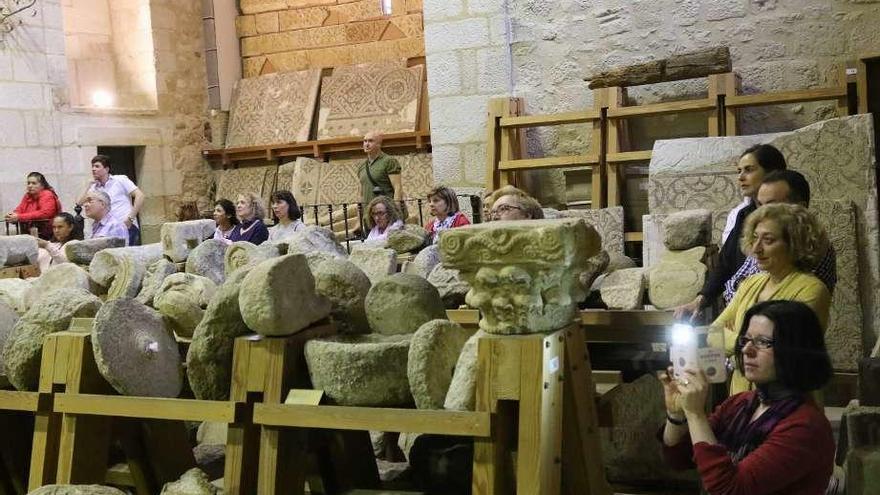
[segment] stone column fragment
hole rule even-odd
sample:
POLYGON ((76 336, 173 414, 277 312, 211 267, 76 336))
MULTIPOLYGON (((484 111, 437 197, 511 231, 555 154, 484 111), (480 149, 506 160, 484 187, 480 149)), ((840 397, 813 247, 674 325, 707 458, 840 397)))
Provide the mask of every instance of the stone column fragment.
POLYGON ((123 258, 128 257, 132 259, 136 265, 139 265, 145 268, 150 264, 163 256, 161 243, 154 243, 141 246, 126 247, 120 248, 104 249, 96 253, 89 264, 89 271, 92 278, 95 282, 104 287, 110 287, 110 286, 120 267, 123 258))
POLYGON ((181 222, 167 222, 161 225, 160 237, 163 248, 164 255, 173 262, 181 262, 185 261, 192 250, 205 240, 211 238, 216 227, 215 221, 209 219, 194 220, 181 222))
POLYGON ((515 334, 547 332, 565 327, 574 319, 578 301, 582 299, 584 290, 579 281, 579 276, 586 268, 587 259, 599 253, 601 242, 595 230, 580 219, 560 219, 493 222, 447 230, 440 237, 440 248, 443 266, 458 269, 471 288, 466 297, 467 305, 481 309, 480 328, 488 333, 515 334))
POLYGON ((111 237, 98 238, 75 241, 70 241, 64 244, 65 256, 70 262, 82 265, 86 265, 90 264, 95 254, 103 249, 120 248, 125 247, 125 240, 121 238, 111 237))

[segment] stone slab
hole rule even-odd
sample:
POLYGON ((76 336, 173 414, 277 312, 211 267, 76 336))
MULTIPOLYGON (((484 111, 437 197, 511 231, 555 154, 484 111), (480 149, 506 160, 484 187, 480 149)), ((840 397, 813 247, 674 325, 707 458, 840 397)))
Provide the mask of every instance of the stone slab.
POLYGON ((318 114, 318 139, 346 136, 361 136, 371 129, 380 129, 387 133, 416 131, 425 73, 424 66, 404 67, 396 61, 387 63, 362 64, 335 71, 333 75, 324 78, 321 85, 320 108, 318 114))
POLYGON ((376 283, 383 278, 395 273, 397 270, 397 257, 394 250, 383 248, 361 248, 363 249, 354 250, 349 257, 349 260, 364 272, 369 278, 372 283, 376 283))
POLYGON ((642 309, 646 284, 645 270, 641 268, 626 268, 611 272, 604 279, 601 285, 600 290, 602 301, 611 309, 620 309, 627 310, 642 309))
POLYGON ((164 255, 173 262, 182 262, 186 260, 190 252, 203 241, 212 237, 216 227, 215 222, 210 219, 202 219, 180 222, 167 222, 162 225, 160 231, 160 237, 163 248, 164 255))
POLYGON ((242 79, 237 82, 233 90, 226 143, 227 147, 239 147, 308 141, 317 97, 321 79, 321 69, 313 69, 305 71, 282 72, 242 79))
POLYGON ((70 262, 82 265, 88 265, 96 253, 101 250, 111 248, 120 248, 125 246, 125 239, 111 237, 107 238, 102 238, 90 239, 79 241, 73 240, 64 245, 65 255, 70 262))
POLYGON ((624 254, 624 210, 622 206, 598 209, 580 209, 560 210, 556 212, 557 218, 582 218, 599 233, 601 239, 602 249, 606 251, 610 254, 624 254))

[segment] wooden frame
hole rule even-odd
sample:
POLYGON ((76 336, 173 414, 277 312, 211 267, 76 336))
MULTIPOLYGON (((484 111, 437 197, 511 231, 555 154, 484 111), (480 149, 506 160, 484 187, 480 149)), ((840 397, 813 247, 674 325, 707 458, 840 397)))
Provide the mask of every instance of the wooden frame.
MULTIPOLYGON (((490 99, 487 148, 487 189, 494 190, 507 182, 498 178, 506 172, 521 170, 590 166, 592 173, 592 208, 625 205, 623 198, 625 172, 620 168, 630 164, 651 160, 651 150, 631 150, 628 143, 626 121, 630 118, 697 112, 708 112, 708 136, 733 136, 739 134, 738 109, 752 107, 829 100, 836 101, 839 113, 848 115, 846 76, 840 86, 805 90, 774 92, 751 95, 740 95, 740 77, 734 73, 708 75, 708 97, 696 99, 631 106, 625 106, 626 87, 597 88, 593 93, 594 107, 590 110, 547 115, 511 116, 499 114, 499 105, 508 98, 490 99), (505 132, 534 127, 553 126, 574 123, 593 123, 591 154, 538 158, 527 158, 525 152, 515 156, 503 150, 506 144, 505 132)), ((629 242, 642 242, 642 232, 627 231, 624 239, 629 242)), ((862 106, 861 97, 859 111, 864 113, 862 106)), ((861 82, 860 88, 867 85, 861 82)))

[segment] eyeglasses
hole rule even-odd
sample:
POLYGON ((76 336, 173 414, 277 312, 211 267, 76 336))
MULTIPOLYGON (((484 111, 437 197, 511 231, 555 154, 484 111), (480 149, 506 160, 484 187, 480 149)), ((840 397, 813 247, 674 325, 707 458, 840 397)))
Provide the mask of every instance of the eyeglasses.
POLYGON ((774 340, 766 337, 760 336, 752 338, 745 336, 740 336, 737 340, 738 345, 741 349, 746 347, 747 344, 751 343, 755 348, 760 349, 768 349, 772 348, 775 342, 774 340))
POLYGON ((494 216, 514 210, 522 210, 522 208, 518 206, 507 204, 502 204, 495 207, 489 212, 494 216))
POLYGON ((372 213, 371 211, 371 216, 375 217, 380 216, 387 216, 388 212, 386 211, 373 211, 372 213))

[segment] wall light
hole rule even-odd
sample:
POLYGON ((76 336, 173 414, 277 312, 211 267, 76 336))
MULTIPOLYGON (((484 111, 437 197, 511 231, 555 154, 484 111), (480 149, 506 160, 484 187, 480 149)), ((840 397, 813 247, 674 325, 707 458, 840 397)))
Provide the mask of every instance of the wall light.
POLYGON ((94 106, 100 108, 108 108, 112 107, 114 102, 114 98, 112 94, 107 91, 103 90, 97 90, 93 91, 91 99, 94 106))
POLYGON ((392 0, 379 0, 381 9, 384 16, 385 15, 391 15, 392 13, 392 0))

